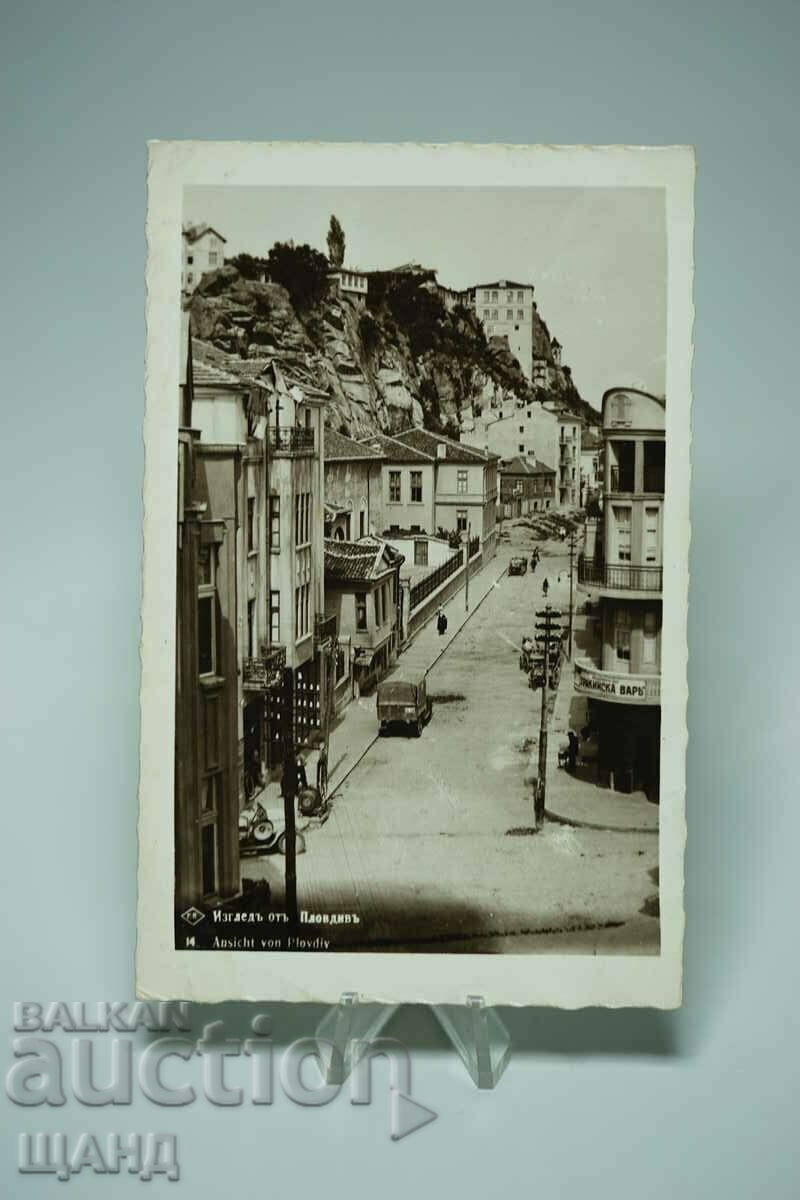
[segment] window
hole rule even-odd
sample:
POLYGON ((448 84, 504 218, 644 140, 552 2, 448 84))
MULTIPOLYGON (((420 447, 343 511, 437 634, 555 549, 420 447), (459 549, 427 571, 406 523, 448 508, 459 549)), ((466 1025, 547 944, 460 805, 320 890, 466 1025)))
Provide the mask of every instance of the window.
POLYGON ((389 470, 389 503, 399 503, 401 500, 401 471, 389 470))
POLYGON ((201 876, 203 897, 207 897, 215 894, 217 890, 217 829, 215 821, 210 821, 202 826, 201 835, 201 876))
POLYGON ((649 564, 657 564, 658 558, 659 512, 658 508, 648 506, 645 510, 645 539, 644 552, 645 562, 649 564))
POLYGON ((203 708, 203 732, 204 754, 204 766, 208 769, 213 769, 219 765, 219 702, 217 696, 207 696, 203 708))
POLYGON ((517 294, 517 300, 518 302, 522 302, 524 297, 523 296, 523 291, 518 289, 517 294))
POLYGON ((616 655, 618 663, 630 663, 630 614, 628 608, 618 608, 615 617, 615 641, 616 655))
POLYGON ((367 628, 367 600, 366 593, 355 593, 356 624, 356 629, 364 632, 367 628))
POLYGON ((254 553, 257 549, 257 533, 256 528, 255 497, 248 497, 247 502, 246 530, 247 550, 248 554, 254 553))
POLYGON ((490 295, 490 291, 488 290, 484 290, 483 295, 483 297, 485 301, 489 301, 491 297, 490 295))
POLYGON ((643 629, 642 664, 652 666, 657 663, 657 641, 659 629, 659 614, 654 610, 649 610, 644 612, 643 629))
POLYGON ((280 591, 270 591, 270 607, 269 611, 270 619, 270 640, 272 644, 280 644, 280 591))
POLYGON ((489 309, 484 309, 483 314, 484 320, 486 320, 490 319, 491 314, 489 309))
POLYGON ((216 552, 214 547, 206 545, 199 547, 198 554, 198 583, 201 587, 206 586, 215 587, 216 581, 216 552))
POLYGON ((193 255, 188 255, 187 258, 187 264, 192 265, 193 263, 193 255))
POLYGON ((223 791, 223 780, 222 773, 218 771, 204 777, 201 782, 201 812, 206 813, 212 813, 220 811, 222 805, 223 791))
POLYGON ((198 667, 200 675, 207 675, 216 673, 216 640, 215 595, 201 595, 198 600, 198 667))
POLYGON ((383 623, 383 591, 382 587, 378 587, 374 594, 375 615, 376 623, 376 627, 380 627, 383 623))
POLYGON ((496 309, 492 309, 492 319, 497 321, 498 317, 498 310, 496 309))
POLYGON ((457 492, 460 494, 465 494, 468 490, 468 471, 465 469, 457 471, 457 492))
POLYGON ((190 273, 187 276, 187 283, 192 283, 193 281, 193 275, 194 274, 190 273))
POLYGON ((616 545, 617 561, 622 562, 631 562, 631 508, 614 505, 612 509, 616 535, 616 545))
POLYGON ((217 266, 218 256, 216 252, 209 252, 209 266, 217 266))
POLYGON ((517 319, 522 320, 524 316, 524 310, 522 309, 518 309, 517 314, 517 319))
POLYGON ((467 510, 463 509, 458 509, 456 513, 456 528, 459 533, 467 530, 467 510))
POLYGON ((411 502, 417 503, 421 503, 423 498, 422 481, 422 471, 411 470, 410 476, 411 502))
POLYGON ((269 497, 269 529, 270 553, 280 553, 280 497, 273 495, 269 497))
POLYGON ((428 566, 428 543, 424 540, 418 540, 414 542, 414 564, 428 566))
POLYGON ((299 640, 307 636, 310 631, 309 614, 310 583, 305 583, 295 588, 295 640, 299 640))
POLYGON ((295 546, 307 545, 311 540, 311 494, 307 492, 295 494, 295 546))
POLYGON ((524 444, 519 444, 518 447, 518 452, 520 453, 524 453, 524 444))
POLYGON ((524 431, 524 426, 520 426, 519 429, 519 433, 523 433, 524 431))
POLYGON ((256 615, 255 611, 256 605, 255 599, 249 599, 247 605, 247 652, 250 657, 256 657, 256 639, 257 635, 256 622, 256 615))
POLYGON ((506 309, 506 320, 513 321, 514 314, 513 309, 506 309))
POLYGON ((493 302, 497 302, 498 298, 498 292, 494 289, 491 294, 491 299, 493 302))
POLYGON ((362 538, 365 536, 366 530, 366 513, 362 508, 359 513, 359 537, 362 538))

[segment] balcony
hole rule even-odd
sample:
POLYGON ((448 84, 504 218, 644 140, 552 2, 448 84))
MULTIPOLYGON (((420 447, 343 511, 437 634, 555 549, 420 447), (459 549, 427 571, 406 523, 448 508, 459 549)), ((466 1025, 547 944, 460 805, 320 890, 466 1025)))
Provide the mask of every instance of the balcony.
POLYGON ((245 690, 252 691, 264 691, 279 687, 282 681, 282 672, 286 665, 286 648, 282 645, 275 645, 268 647, 263 647, 261 655, 257 657, 246 657, 243 661, 243 685, 245 690))
POLYGON ((660 705, 660 675, 651 675, 639 676, 601 670, 587 659, 576 660, 574 667, 574 687, 576 692, 599 700, 621 704, 655 706, 660 705))
POLYGON ((319 613, 315 614, 314 625, 314 641, 317 646, 336 639, 337 633, 337 620, 336 616, 328 616, 319 613))
POLYGON ((658 566, 635 566, 628 564, 608 564, 598 563, 593 560, 580 559, 578 565, 578 582, 588 586, 618 590, 626 590, 653 593, 661 593, 663 570, 658 566))
POLYGON ((287 426, 276 427, 272 426, 269 431, 270 445, 272 453, 276 455, 306 455, 314 453, 315 445, 314 430, 301 427, 287 426))

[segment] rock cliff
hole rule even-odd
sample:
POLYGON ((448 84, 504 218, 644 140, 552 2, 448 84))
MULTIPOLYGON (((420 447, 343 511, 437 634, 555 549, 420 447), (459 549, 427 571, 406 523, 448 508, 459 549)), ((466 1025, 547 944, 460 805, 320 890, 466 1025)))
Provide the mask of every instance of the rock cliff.
POLYGON ((330 394, 327 423, 340 432, 356 437, 378 430, 392 434, 413 425, 458 436, 461 414, 518 400, 557 398, 578 412, 584 404, 563 368, 549 368, 547 388, 532 388, 504 341, 486 339, 479 321, 463 307, 448 311, 428 279, 385 273, 370 277, 370 301, 367 309, 332 288, 316 305, 297 312, 287 291, 279 285, 246 278, 231 264, 205 276, 190 300, 192 330, 198 355, 222 363, 225 357, 258 358, 274 355, 289 376, 310 381, 330 394))

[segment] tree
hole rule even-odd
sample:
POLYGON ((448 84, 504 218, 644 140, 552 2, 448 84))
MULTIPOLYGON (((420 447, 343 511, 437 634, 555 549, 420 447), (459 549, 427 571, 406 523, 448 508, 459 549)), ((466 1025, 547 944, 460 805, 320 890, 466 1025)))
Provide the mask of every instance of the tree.
POLYGON ((340 267, 344 264, 345 250, 345 235, 340 223, 335 215, 331 215, 327 237, 328 253, 329 260, 332 266, 336 267, 340 267))
POLYGON ((230 265, 234 266, 245 279, 252 280, 258 280, 266 269, 266 263, 264 259, 255 257, 247 253, 241 253, 228 260, 230 265))
POLYGON ((276 243, 270 250, 267 260, 267 269, 272 280, 286 288, 294 306, 299 309, 307 309, 323 298, 327 288, 329 264, 324 255, 306 244, 295 246, 289 243, 276 243))

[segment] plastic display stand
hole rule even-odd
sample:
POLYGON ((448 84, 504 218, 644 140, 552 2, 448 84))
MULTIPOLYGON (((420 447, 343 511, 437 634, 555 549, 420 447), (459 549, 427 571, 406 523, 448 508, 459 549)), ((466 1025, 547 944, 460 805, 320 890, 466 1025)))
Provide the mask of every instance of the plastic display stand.
MULTIPOLYGON (((493 1089, 503 1075, 511 1056, 511 1041, 509 1033, 493 1008, 487 1007, 482 996, 467 996, 465 1005, 435 1005, 432 1010, 440 1025, 464 1063, 477 1088, 484 1090, 493 1089)), ((316 1033, 325 1083, 342 1084, 347 1079, 370 1040, 377 1037, 399 1006, 361 1003, 356 992, 343 993, 338 1004, 330 1009, 318 1026, 316 1033)))
POLYGON ((316 1034, 325 1082, 329 1084, 343 1084, 358 1062, 360 1046, 363 1054, 364 1043, 376 1038, 397 1009, 398 1005, 360 1003, 358 993, 346 992, 341 995, 338 1005, 331 1008, 317 1027, 316 1034))

